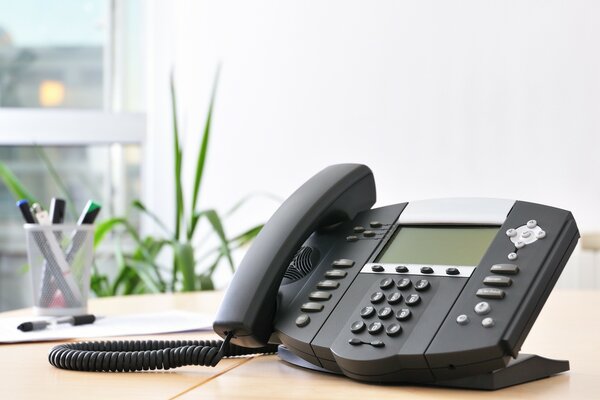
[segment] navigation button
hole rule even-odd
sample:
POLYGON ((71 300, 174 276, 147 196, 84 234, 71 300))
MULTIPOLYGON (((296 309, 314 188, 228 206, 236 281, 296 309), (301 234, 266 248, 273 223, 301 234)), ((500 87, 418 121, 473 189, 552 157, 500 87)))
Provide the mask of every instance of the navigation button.
POLYGON ((331 280, 324 280, 317 283, 317 287, 318 289, 327 290, 331 290, 336 289, 340 286, 339 282, 331 280))
POLYGON ((511 278, 504 276, 488 276, 484 278, 483 283, 486 285, 490 286, 503 287, 507 287, 511 286, 512 282, 511 278))
POLYGON ((476 296, 483 298, 492 299, 502 299, 506 296, 504 291, 500 289, 490 288, 481 288, 476 291, 476 296))
POLYGON ((513 261, 517 259, 518 257, 517 253, 513 252, 512 252, 508 254, 507 258, 511 261, 513 261))
POLYGON ((301 311, 306 312, 319 312, 323 310, 324 306, 322 303, 310 302, 308 302, 301 305, 301 311))
POLYGON ((532 219, 533 220, 529 220, 526 225, 528 227, 526 228, 532 229, 536 227, 537 225, 537 221, 532 219))
POLYGON ((325 272, 325 276, 326 278, 337 279, 341 279, 347 276, 347 272, 343 270, 334 270, 336 269, 325 272))
POLYGON ((314 291, 309 294, 309 299, 311 300, 320 301, 324 301, 329 300, 332 296, 333 295, 329 292, 323 291, 314 291))
POLYGON ((333 261, 331 265, 336 268, 350 268, 354 266, 355 262, 355 261, 347 259, 339 259, 334 261, 333 261))
POLYGON ((519 268, 517 265, 513 264, 496 264, 491 267, 490 271, 496 274, 509 275, 514 275, 518 273, 519 272, 519 268))
POLYGON ((309 324, 310 320, 310 317, 306 314, 302 314, 296 318, 295 323, 298 327, 303 327, 309 324))

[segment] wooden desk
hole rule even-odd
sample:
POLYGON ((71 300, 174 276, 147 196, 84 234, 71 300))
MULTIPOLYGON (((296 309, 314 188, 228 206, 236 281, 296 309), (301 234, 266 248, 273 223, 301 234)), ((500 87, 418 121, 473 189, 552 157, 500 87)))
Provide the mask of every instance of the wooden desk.
MULTIPOLYGON (((0 399, 64 399, 68 398, 103 399, 166 399, 170 398, 185 399, 283 399, 346 399, 350 398, 373 399, 424 399, 428 398, 465 399, 489 397, 508 399, 522 398, 559 399, 600 399, 600 292, 588 291, 557 291, 552 294, 523 347, 523 351, 571 361, 571 371, 558 376, 493 392, 407 386, 384 386, 360 383, 343 377, 309 371, 285 364, 275 356, 260 356, 238 359, 224 359, 216 368, 198 367, 186 367, 174 370, 137 373, 90 373, 59 370, 49 365, 46 358, 48 350, 56 343, 40 343, 9 345, 0 345, 0 399)), ((221 292, 187 294, 137 296, 91 300, 90 311, 102 315, 111 315, 174 309, 215 312, 221 297, 221 292)), ((152 336, 152 337, 192 339, 215 337, 210 332, 152 336)), ((29 310, 1 313, 0 316, 28 315, 29 310)))

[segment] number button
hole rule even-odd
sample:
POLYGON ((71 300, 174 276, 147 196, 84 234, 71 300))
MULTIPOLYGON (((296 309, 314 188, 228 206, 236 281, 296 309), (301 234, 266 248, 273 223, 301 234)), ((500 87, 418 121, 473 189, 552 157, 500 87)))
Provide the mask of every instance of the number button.
POLYGON ((406 302, 407 305, 411 306, 419 304, 421 300, 420 296, 417 294, 412 294, 407 297, 405 302, 406 302))
POLYGON ((373 335, 378 333, 382 331, 383 327, 382 323, 377 321, 378 322, 372 322, 368 327, 368 332, 373 335))
POLYGON ((406 308, 403 308, 396 313, 396 319, 400 321, 405 321, 409 319, 410 319, 411 315, 412 315, 410 310, 406 308))
POLYGON ((384 298, 384 294, 381 292, 374 292, 370 297, 371 302, 375 304, 380 303, 384 298))
POLYGON ((402 300, 402 294, 398 292, 393 292, 393 293, 389 295, 387 299, 388 303, 394 305, 400 303, 402 300))
POLYGON ((365 306, 367 307, 362 308, 360 312, 361 317, 365 318, 369 318, 373 316, 375 312, 375 311, 374 307, 370 306, 365 306))
POLYGON ((409 278, 403 278, 399 279, 396 285, 398 289, 402 289, 401 290, 409 288, 411 286, 411 282, 409 278))
POLYGON ((428 280, 424 279, 417 281, 414 286, 416 291, 424 291, 430 288, 431 285, 430 284, 428 280))
POLYGON ((352 323, 351 328, 350 328, 353 333, 358 333, 364 330, 365 326, 366 326, 364 322, 359 320, 352 323))
POLYGON ((380 309, 378 313, 379 318, 384 319, 390 318, 393 313, 392 309, 389 307, 384 307, 380 309))
POLYGON ((400 324, 394 323, 393 323, 386 328, 386 333, 387 335, 392 337, 394 336, 398 336, 402 331, 400 324))
POLYGON ((385 278, 380 281, 380 288, 385 290, 391 288, 394 284, 394 282, 392 278, 385 278))

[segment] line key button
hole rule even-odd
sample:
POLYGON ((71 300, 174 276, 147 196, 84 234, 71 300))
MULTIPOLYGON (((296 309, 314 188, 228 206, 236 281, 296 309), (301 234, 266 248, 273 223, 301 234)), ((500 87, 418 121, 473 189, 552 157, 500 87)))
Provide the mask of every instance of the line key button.
POLYGON ((350 268, 354 266, 355 262, 355 261, 348 259, 337 259, 339 260, 334 260, 332 263, 332 267, 337 268, 350 268))
POLYGON ((519 271, 519 267, 515 264, 496 264, 491 267, 490 271, 493 273, 507 275, 514 275, 518 273, 519 271))
POLYGON ((339 282, 332 280, 323 280, 317 283, 317 288, 323 290, 331 290, 336 289, 340 286, 339 282))
POLYGON ((508 277, 504 276, 488 276, 484 278, 483 283, 488 286, 504 287, 508 287, 512 285, 512 279, 508 277))
POLYGON ((505 293, 503 290, 494 288, 481 288, 477 290, 476 295, 477 296, 481 298, 492 299, 502 299, 505 297, 505 293))

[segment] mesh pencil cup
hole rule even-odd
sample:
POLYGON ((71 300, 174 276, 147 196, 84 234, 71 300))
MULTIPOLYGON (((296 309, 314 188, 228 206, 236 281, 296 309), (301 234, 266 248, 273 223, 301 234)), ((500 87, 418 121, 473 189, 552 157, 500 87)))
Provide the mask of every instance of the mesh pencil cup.
POLYGON ((32 276, 35 314, 56 316, 84 314, 87 312, 87 304, 90 282, 90 275, 93 259, 93 249, 94 225, 80 225, 62 224, 50 225, 24 224, 26 235, 28 259, 32 276))

